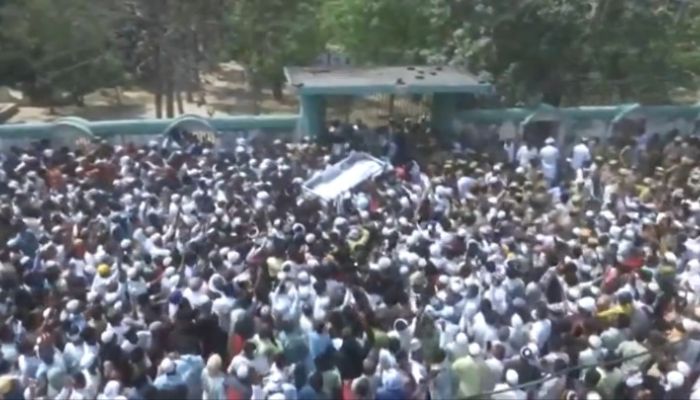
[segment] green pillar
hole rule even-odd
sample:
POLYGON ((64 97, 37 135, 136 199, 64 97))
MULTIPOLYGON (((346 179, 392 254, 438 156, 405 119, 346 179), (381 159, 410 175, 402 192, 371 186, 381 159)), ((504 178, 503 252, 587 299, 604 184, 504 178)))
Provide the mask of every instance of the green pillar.
POLYGON ((317 95, 300 95, 300 112, 299 129, 302 135, 307 135, 313 138, 317 137, 322 133, 325 122, 325 100, 323 96, 317 95))
POLYGON ((457 112, 457 104, 458 94, 446 93, 437 93, 433 95, 431 123, 434 132, 442 136, 448 136, 454 133, 454 123, 457 112))

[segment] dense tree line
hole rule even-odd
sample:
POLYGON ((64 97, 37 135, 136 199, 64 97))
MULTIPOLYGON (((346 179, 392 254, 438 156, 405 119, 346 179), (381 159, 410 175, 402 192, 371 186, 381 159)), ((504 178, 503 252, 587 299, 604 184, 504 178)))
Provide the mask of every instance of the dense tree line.
POLYGON ((154 92, 159 117, 175 115, 184 95, 190 97, 201 87, 200 74, 215 67, 219 61, 234 59, 245 66, 249 83, 256 93, 267 87, 277 96, 282 95, 284 65, 307 64, 326 48, 341 49, 356 65, 422 63, 462 66, 496 83, 504 104, 547 102, 554 105, 593 102, 615 102, 638 101, 656 103, 672 101, 679 92, 695 94, 700 65, 700 4, 686 0, 233 0, 0 0, 0 84, 18 87, 37 103, 82 102, 84 95, 98 88, 135 84, 154 92))

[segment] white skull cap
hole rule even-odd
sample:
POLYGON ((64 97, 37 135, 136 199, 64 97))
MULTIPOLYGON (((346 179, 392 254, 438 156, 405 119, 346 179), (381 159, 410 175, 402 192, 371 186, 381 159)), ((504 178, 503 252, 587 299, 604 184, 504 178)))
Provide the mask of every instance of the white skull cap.
POLYGON ((100 338, 102 343, 105 344, 111 342, 114 338, 115 335, 113 330, 109 329, 107 329, 101 334, 100 338))
POLYGON ((378 262, 378 264, 379 268, 383 270, 389 268, 391 265, 391 259, 387 257, 381 257, 378 262))
POLYGON ((468 350, 469 354, 473 357, 479 356, 481 353, 481 347, 478 343, 472 342, 474 343, 469 344, 468 350))
POLYGON ((512 369, 508 369, 505 376, 506 380, 506 381, 509 385, 514 386, 518 384, 519 380, 519 375, 516 371, 512 369))
POLYGON ((669 387, 673 389, 683 386, 685 379, 685 378, 681 372, 677 371, 671 371, 666 374, 666 379, 669 387))
POLYGON ((159 367, 162 372, 168 374, 174 372, 176 367, 175 363, 169 357, 165 357, 161 362, 159 367))

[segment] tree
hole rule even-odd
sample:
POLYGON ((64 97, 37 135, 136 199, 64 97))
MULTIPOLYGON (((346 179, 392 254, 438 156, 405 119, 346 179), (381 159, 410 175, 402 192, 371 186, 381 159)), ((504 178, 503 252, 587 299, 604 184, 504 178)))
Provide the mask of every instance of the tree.
POLYGON ((427 47, 431 33, 430 16, 432 1, 418 0, 325 0, 322 9, 322 27, 331 44, 339 46, 358 64, 376 64, 391 65, 422 62, 421 51, 427 47))
POLYGON ((282 86, 284 82, 283 69, 284 65, 307 64, 323 49, 324 42, 320 36, 318 10, 320 6, 319 0, 236 0, 230 9, 231 56, 245 66, 250 84, 256 94, 265 86, 271 87, 276 98, 282 97, 282 86))
POLYGON ((673 60, 679 32, 685 31, 685 23, 677 19, 677 13, 667 1, 632 1, 600 0, 578 1, 556 0, 525 0, 515 3, 505 0, 431 0, 431 31, 436 32, 429 47, 424 52, 426 59, 447 62, 489 74, 510 103, 521 102, 544 102, 557 105, 563 102, 574 103, 589 101, 637 101, 660 102, 667 101, 674 86, 687 83, 687 76, 673 60))
POLYGON ((104 2, 100 0, 6 0, 1 4, 0 17, 3 28, 0 34, 0 75, 7 84, 19 84, 33 100, 54 102, 63 99, 81 104, 83 95, 97 88, 112 85, 122 80, 120 56, 114 51, 112 27, 105 19, 95 17, 104 2))
POLYGON ((134 0, 120 4, 120 13, 123 17, 120 25, 127 70, 139 85, 154 93, 154 100, 157 117, 174 117, 176 108, 178 113, 183 113, 182 92, 186 92, 188 100, 193 100, 192 92, 200 89, 200 75, 204 70, 215 67, 223 41, 223 35, 226 18, 222 11, 226 9, 227 0, 199 0, 195 2, 187 0, 134 0))

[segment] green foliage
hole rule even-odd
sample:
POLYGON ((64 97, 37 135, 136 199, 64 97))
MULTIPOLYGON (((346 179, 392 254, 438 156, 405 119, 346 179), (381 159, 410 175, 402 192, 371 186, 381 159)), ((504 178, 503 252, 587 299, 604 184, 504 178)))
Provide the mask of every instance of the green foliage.
POLYGON ((3 28, 0 34, 0 73, 4 83, 19 84, 31 97, 49 100, 67 96, 78 100, 84 94, 97 88, 112 84, 121 78, 120 58, 112 50, 111 27, 102 19, 94 17, 102 2, 87 0, 6 0, 0 9, 0 20, 3 28))
POLYGON ((311 62, 322 50, 325 42, 321 37, 319 16, 320 0, 235 0, 230 11, 231 56, 246 67, 255 85, 265 84, 280 85, 284 79, 282 72, 283 66, 298 64, 305 65, 311 62))
POLYGON ((430 26, 430 12, 429 1, 421 0, 324 0, 321 13, 323 30, 328 37, 331 44, 339 46, 358 64, 379 64, 388 65, 421 62, 420 52, 429 44, 430 26))
POLYGON ((452 64, 492 79, 506 103, 547 103, 636 102, 658 103, 673 100, 679 88, 695 90, 700 64, 700 2, 683 0, 256 0, 0 0, 0 83, 21 86, 34 98, 70 97, 78 100, 83 93, 129 79, 156 91, 170 84, 178 92, 198 81, 198 73, 224 58, 237 60, 244 65, 256 90, 269 85, 278 92, 284 80, 282 69, 285 65, 308 65, 326 48, 342 49, 356 65, 452 64))

